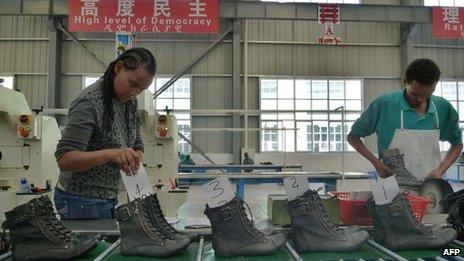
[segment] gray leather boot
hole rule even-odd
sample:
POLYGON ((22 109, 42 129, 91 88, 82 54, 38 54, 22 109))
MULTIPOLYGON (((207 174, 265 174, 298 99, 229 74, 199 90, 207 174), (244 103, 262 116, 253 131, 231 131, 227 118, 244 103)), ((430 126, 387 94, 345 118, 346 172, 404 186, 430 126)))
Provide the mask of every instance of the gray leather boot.
POLYGON ((138 198, 124 205, 120 206, 116 209, 116 217, 119 223, 121 235, 122 254, 130 256, 143 256, 164 257, 172 255, 184 249, 189 245, 190 241, 186 238, 169 239, 163 232, 162 227, 159 227, 157 223, 152 220, 149 211, 150 205, 143 199, 138 198))
POLYGON ((210 208, 206 205, 205 215, 209 218, 212 228, 212 244, 216 256, 241 256, 266 255, 275 253, 278 249, 284 245, 287 240, 285 235, 281 233, 267 236, 263 233, 254 227, 253 221, 248 218, 244 206, 245 202, 236 197, 229 202, 221 206, 214 208, 210 208))
POLYGON ((159 201, 156 194, 154 194, 149 196, 144 199, 149 206, 148 210, 152 220, 156 222, 158 226, 162 228, 162 231, 168 238, 178 240, 176 239, 187 238, 192 243, 197 237, 197 235, 193 233, 185 233, 178 231, 166 220, 161 208, 159 201))
POLYGON ((309 189, 304 195, 286 203, 286 208, 290 216, 294 246, 296 250, 303 253, 308 252, 345 252, 352 251, 356 249, 369 239, 369 234, 365 231, 352 228, 346 230, 340 228, 332 222, 326 213, 321 199, 316 191, 309 189))
POLYGON ((379 221, 374 223, 374 231, 376 230, 376 226, 380 226, 384 236, 383 242, 385 246, 392 250, 435 249, 442 248, 454 240, 457 235, 456 231, 451 228, 434 228, 434 229, 427 227, 423 224, 415 217, 405 196, 406 192, 397 195, 391 203, 383 205, 375 205, 375 212, 376 216, 374 219, 379 221))
POLYGON ((85 237, 77 237, 58 220, 54 211, 53 204, 47 196, 34 199, 25 204, 16 207, 12 210, 5 213, 6 220, 2 225, 3 229, 7 229, 10 231, 12 247, 12 254, 13 260, 32 260, 73 259, 93 249, 98 243, 99 236, 85 237))
POLYGON ((464 232, 464 196, 462 195, 450 206, 449 213, 447 220, 449 225, 454 229, 455 229, 458 234, 458 240, 462 241, 463 240, 464 232))
POLYGON ((418 188, 422 185, 422 181, 417 178, 410 173, 405 167, 403 158, 404 154, 400 154, 399 149, 390 149, 380 153, 380 157, 386 166, 387 166, 395 173, 395 177, 399 186, 404 186, 414 188, 418 188))
POLYGON ((385 233, 384 229, 376 212, 376 206, 375 202, 373 198, 371 198, 367 200, 366 205, 365 205, 368 212, 372 219, 373 223, 373 236, 375 241, 380 244, 384 244, 385 238, 385 233))

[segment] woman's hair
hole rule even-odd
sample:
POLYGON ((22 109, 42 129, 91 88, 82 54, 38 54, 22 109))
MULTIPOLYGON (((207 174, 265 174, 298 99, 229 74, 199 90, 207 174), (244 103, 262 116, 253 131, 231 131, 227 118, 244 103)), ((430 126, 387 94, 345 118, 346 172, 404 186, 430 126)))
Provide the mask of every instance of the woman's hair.
MULTIPOLYGON (((104 106, 103 125, 109 132, 112 128, 112 124, 114 119, 113 104, 113 99, 115 96, 114 88, 113 84, 115 76, 115 67, 118 62, 122 61, 123 67, 129 70, 135 70, 140 67, 145 68, 151 75, 155 75, 157 66, 156 61, 152 53, 148 50, 144 48, 139 47, 133 48, 127 50, 118 57, 118 58, 111 62, 103 76, 103 89, 104 87, 103 96, 104 106)), ((135 105, 136 101, 130 100, 126 102, 126 112, 128 105, 131 111, 137 113, 136 116, 138 116, 137 109, 135 105)))

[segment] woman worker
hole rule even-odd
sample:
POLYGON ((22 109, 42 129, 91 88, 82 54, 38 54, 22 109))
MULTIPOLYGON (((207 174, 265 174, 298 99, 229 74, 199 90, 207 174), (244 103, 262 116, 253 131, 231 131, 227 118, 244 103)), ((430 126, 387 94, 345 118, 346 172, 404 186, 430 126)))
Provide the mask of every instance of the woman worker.
POLYGON ((56 209, 63 219, 112 219, 121 181, 120 170, 124 171, 126 175, 133 175, 137 170, 143 157, 144 148, 140 134, 140 116, 137 110, 137 101, 136 96, 149 87, 153 80, 156 70, 156 62, 154 56, 149 50, 142 48, 133 48, 126 51, 110 64, 103 76, 93 84, 84 89, 71 103, 66 124, 56 150, 55 155, 60 169, 60 173, 54 196, 56 209))

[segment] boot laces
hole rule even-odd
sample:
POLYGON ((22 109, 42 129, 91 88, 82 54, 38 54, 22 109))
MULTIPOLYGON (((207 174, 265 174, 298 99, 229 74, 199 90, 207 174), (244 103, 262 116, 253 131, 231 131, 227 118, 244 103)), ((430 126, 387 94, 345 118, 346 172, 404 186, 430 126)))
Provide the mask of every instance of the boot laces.
POLYGON ((418 219, 414 214, 414 212, 413 212, 409 202, 406 197, 409 193, 408 189, 402 192, 403 196, 404 205, 406 205, 408 215, 413 222, 413 224, 423 231, 431 233, 432 232, 431 229, 426 226, 420 221, 418 219))
POLYGON ((150 219, 150 207, 149 205, 141 204, 141 207, 142 211, 140 211, 143 218, 146 221, 145 224, 148 229, 151 233, 164 239, 166 238, 166 235, 160 231, 160 230, 155 222, 151 217, 150 219))
POLYGON ((42 220, 46 226, 47 230, 50 231, 53 236, 57 237, 62 241, 66 242, 70 242, 72 239, 74 235, 71 230, 62 225, 61 221, 56 217, 57 213, 55 212, 51 202, 40 202, 40 204, 43 208, 40 212, 41 221, 42 220))
POLYGON ((249 206, 248 203, 242 200, 240 200, 239 203, 239 209, 242 217, 243 216, 245 219, 245 225, 256 235, 260 237, 264 236, 264 233, 262 232, 254 226, 254 221, 253 215, 249 206), (249 213, 250 213, 251 219, 249 219, 247 213, 246 214, 245 204, 247 208, 249 213))
POLYGON ((165 218, 165 217, 160 206, 159 201, 156 197, 147 198, 149 201, 149 205, 148 210, 150 215, 154 218, 154 222, 156 222, 163 228, 167 230, 167 236, 172 237, 174 233, 175 234, 177 233, 176 229, 172 226, 169 223, 165 218))
POLYGON ((319 188, 313 191, 313 198, 314 202, 318 209, 321 214, 321 217, 323 221, 329 228, 335 230, 333 231, 343 232, 343 230, 338 226, 334 223, 332 221, 326 212, 325 208, 320 197, 319 198, 318 192, 324 188, 320 187, 319 188))

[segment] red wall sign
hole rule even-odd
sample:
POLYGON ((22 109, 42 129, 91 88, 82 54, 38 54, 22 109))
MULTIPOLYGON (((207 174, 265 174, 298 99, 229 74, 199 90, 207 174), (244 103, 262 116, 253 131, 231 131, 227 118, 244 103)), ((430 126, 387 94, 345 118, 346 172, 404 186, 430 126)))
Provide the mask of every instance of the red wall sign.
POLYGON ((340 23, 340 6, 337 4, 318 4, 318 20, 319 24, 325 24, 325 35, 317 37, 317 43, 327 45, 337 45, 341 42, 341 38, 334 35, 334 25, 340 23))
POLYGON ((80 32, 148 32, 173 33, 218 33, 218 5, 217 0, 69 0, 69 31, 80 32))
POLYGON ((464 8, 452 7, 433 7, 433 37, 437 38, 460 39, 464 38, 464 8))

